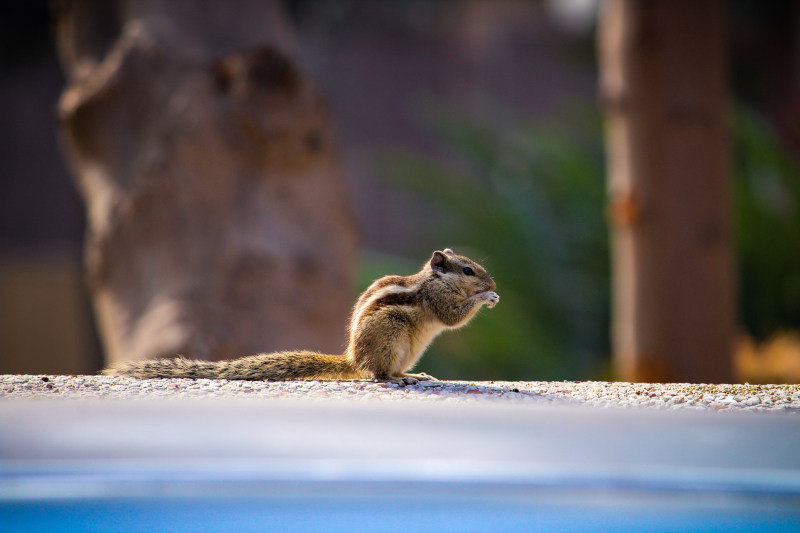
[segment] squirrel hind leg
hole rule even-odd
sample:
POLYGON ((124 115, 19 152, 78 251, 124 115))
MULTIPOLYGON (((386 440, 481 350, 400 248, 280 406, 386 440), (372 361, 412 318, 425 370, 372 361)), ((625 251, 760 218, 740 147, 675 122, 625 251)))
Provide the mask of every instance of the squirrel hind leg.
POLYGON ((384 376, 376 378, 377 381, 381 381, 398 385, 402 387, 409 385, 415 385, 420 381, 417 378, 409 375, 405 375, 401 376, 384 376))
POLYGON ((425 373, 403 373, 403 374, 391 376, 383 376, 378 378, 379 381, 384 381, 402 386, 411 385, 415 385, 422 381, 439 381, 438 379, 425 373))
POLYGON ((423 373, 403 373, 404 377, 411 377, 415 378, 420 381, 440 381, 440 380, 426 373, 422 372, 423 373))

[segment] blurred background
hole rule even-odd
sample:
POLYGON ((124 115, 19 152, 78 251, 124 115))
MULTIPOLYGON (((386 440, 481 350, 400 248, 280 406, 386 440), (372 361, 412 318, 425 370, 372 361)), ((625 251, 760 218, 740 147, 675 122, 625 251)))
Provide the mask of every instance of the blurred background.
MULTIPOLYGON (((120 35, 131 35, 136 49, 135 21, 154 42, 156 62, 139 61, 113 91, 151 82, 131 75, 159 68, 191 80, 200 67, 235 104, 217 105, 207 115, 167 113, 174 121, 191 115, 194 130, 226 122, 226 113, 269 118, 281 107, 274 80, 296 79, 294 69, 270 58, 264 99, 251 97, 253 89, 236 77, 240 63, 253 81, 260 65, 247 51, 261 42, 286 53, 301 80, 321 96, 330 111, 331 130, 303 140, 311 152, 332 141, 327 163, 337 166, 344 181, 343 220, 353 214, 360 245, 342 244, 343 256, 353 256, 353 272, 317 282, 315 272, 346 262, 303 241, 311 258, 298 263, 308 277, 300 280, 324 300, 330 285, 345 289, 347 302, 320 317, 308 316, 314 301, 309 295, 290 317, 301 333, 273 343, 258 341, 256 352, 295 346, 342 353, 347 307, 372 280, 385 274, 413 274, 435 249, 450 247, 481 262, 494 276, 503 302, 460 331, 441 335, 417 368, 440 378, 482 380, 619 379, 612 361, 612 282, 603 111, 599 103, 598 12, 602 3, 590 0, 371 0, 300 0, 266 3, 281 23, 247 20, 251 2, 220 2, 203 15, 191 3, 160 9, 157 2, 117 2, 114 14, 89 2, 5 1, 0 14, 0 40, 0 373, 93 373, 100 369, 109 350, 124 359, 128 336, 113 339, 118 318, 95 321, 95 314, 122 307, 117 277, 84 270, 84 235, 94 242, 76 182, 88 196, 94 185, 86 175, 100 159, 105 179, 114 181, 114 164, 91 153, 101 142, 80 143, 88 118, 75 127, 66 96, 71 86, 88 99, 94 70, 111 69, 115 52, 126 58, 120 35), (233 38, 207 21, 220 12, 233 38), (334 332, 323 339, 313 339, 321 324, 334 332)), ((730 359, 734 381, 800 382, 800 4, 790 1, 733 0, 719 4, 725 28, 724 46, 735 283, 735 320, 730 359)), ((134 357, 153 357, 177 351, 211 359, 245 353, 250 345, 219 340, 249 334, 232 326, 195 345, 193 328, 205 333, 214 321, 265 323, 291 305, 278 298, 240 304, 241 297, 196 321, 182 317, 181 340, 149 344, 138 338, 134 357), (278 306, 255 317, 246 306, 278 306)), ((161 93, 187 94, 188 110, 218 96, 199 82, 159 92, 140 89, 124 106, 159 106, 161 93)), ((272 162, 229 172, 294 179, 318 164, 272 162)), ((276 276, 283 258, 299 256, 270 245, 270 260, 255 260, 254 276, 276 276)), ((128 309, 124 327, 150 339, 157 330, 138 325, 128 309)), ((197 139, 179 132, 164 157, 197 139)), ((303 121, 318 100, 296 100, 303 121)), ((276 138, 269 134, 252 150, 266 152, 276 138)), ((180 160, 207 169, 209 155, 180 160)), ((91 124, 103 124, 103 106, 94 107, 91 124)), ((257 189, 280 200, 283 188, 257 189)), ((300 210, 317 211, 317 204, 294 203, 300 210)), ((274 228, 266 222, 252 230, 269 234, 274 228)), ((215 177, 227 180, 228 165, 221 165, 215 177)), ((143 311, 150 323, 163 315, 143 311)), ((136 143, 136 135, 123 134, 126 143, 136 143)), ((316 185, 295 192, 304 198, 316 185)), ((95 133, 107 140, 115 129, 95 133)), ((149 121, 171 120, 145 113, 149 121)), ((159 167, 172 177, 168 161, 159 167)), ((233 151, 230 160, 248 156, 233 151)))

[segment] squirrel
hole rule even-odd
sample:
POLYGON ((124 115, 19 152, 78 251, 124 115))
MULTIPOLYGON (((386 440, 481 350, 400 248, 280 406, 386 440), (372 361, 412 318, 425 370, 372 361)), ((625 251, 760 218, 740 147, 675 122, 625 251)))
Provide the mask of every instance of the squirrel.
POLYGON ((499 295, 494 291, 496 284, 484 268, 474 261, 448 249, 435 251, 419 272, 410 276, 389 275, 374 281, 356 301, 350 318, 348 346, 344 355, 330 355, 309 351, 282 351, 213 362, 187 359, 182 357, 129 362, 113 366, 103 371, 104 375, 125 376, 140 378, 211 378, 244 380, 337 379, 370 379, 395 383, 402 386, 415 384, 421 380, 437 380, 426 374, 412 374, 407 372, 416 364, 429 344, 442 331, 463 326, 473 318, 484 304, 490 309, 499 302, 499 295))

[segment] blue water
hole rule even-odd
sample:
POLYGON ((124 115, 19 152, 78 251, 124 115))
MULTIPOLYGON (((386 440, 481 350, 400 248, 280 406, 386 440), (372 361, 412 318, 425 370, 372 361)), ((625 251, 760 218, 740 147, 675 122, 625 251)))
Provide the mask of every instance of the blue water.
POLYGON ((0 530, 4 533, 57 532, 167 532, 171 533, 293 531, 304 532, 482 531, 541 531, 732 532, 755 531, 800 532, 800 508, 797 501, 732 501, 702 496, 690 497, 654 494, 641 501, 632 502, 624 495, 606 495, 597 503, 593 495, 569 494, 553 498, 538 495, 482 498, 480 494, 461 496, 424 492, 419 496, 381 491, 373 496, 363 493, 349 495, 345 492, 327 496, 319 494, 302 497, 261 496, 257 497, 146 497, 74 499, 70 498, 39 501, 8 501, 0 503, 0 530))
POLYGON ((187 532, 440 532, 569 531, 694 532, 800 532, 800 426, 796 417, 738 416, 591 410, 549 410, 536 406, 471 407, 440 405, 368 405, 256 403, 170 403, 69 402, 0 404, 0 533, 63 532, 187 532), (414 431, 404 430, 413 419, 414 431))

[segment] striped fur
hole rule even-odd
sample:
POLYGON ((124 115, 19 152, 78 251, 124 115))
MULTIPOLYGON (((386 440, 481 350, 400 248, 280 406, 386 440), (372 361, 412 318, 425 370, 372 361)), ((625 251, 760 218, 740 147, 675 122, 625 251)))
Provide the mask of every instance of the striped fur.
POLYGON ((357 367, 379 379, 403 377, 416 363, 432 340, 444 329, 463 326, 474 316, 483 304, 494 305, 497 295, 492 292, 494 301, 488 296, 496 285, 484 268, 468 258, 454 254, 450 249, 436 253, 420 272, 410 276, 388 276, 375 281, 357 300, 351 319, 350 338, 347 355, 357 367), (466 276, 463 272, 465 267, 472 268, 474 275, 466 276))

